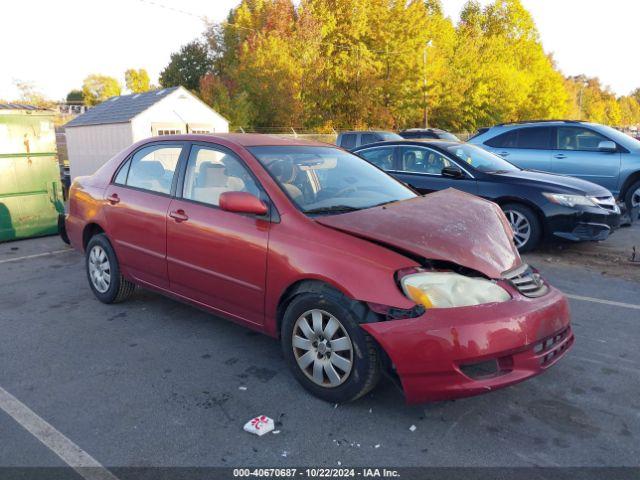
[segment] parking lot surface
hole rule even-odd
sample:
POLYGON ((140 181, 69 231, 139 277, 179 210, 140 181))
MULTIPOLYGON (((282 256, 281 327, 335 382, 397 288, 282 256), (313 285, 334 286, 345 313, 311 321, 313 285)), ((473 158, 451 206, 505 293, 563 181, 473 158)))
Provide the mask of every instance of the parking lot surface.
MULTIPOLYGON (((402 394, 388 380, 356 403, 336 406, 314 398, 304 391, 286 369, 278 342, 178 302, 140 289, 129 302, 105 306, 93 298, 85 277, 83 257, 53 237, 0 244, 0 387, 104 466, 335 466, 339 465, 402 466, 640 466, 640 283, 534 255, 528 259, 555 285, 570 295, 576 343, 570 354, 543 375, 513 387, 469 399, 416 406, 406 406, 402 394), (256 437, 242 431, 243 423, 259 413, 275 418, 278 434, 256 437)), ((0 466, 61 466, 63 461, 0 407, 0 466)))

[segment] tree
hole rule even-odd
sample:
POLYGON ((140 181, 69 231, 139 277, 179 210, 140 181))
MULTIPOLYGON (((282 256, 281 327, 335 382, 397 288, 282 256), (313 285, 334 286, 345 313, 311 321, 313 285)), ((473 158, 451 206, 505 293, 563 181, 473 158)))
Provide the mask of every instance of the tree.
POLYGON ((144 69, 128 69, 125 73, 125 83, 128 90, 132 93, 141 93, 149 91, 151 89, 150 80, 147 71, 144 69))
POLYGON ((82 102, 83 100, 83 94, 82 90, 74 89, 69 92, 66 97, 66 101, 69 102, 82 102))
POLYGON ((20 94, 18 101, 18 103, 36 106, 43 108, 50 108, 54 106, 54 102, 48 99, 38 90, 33 82, 18 80, 14 82, 16 88, 19 90, 20 94))
POLYGON ((160 74, 160 83, 162 87, 182 86, 192 91, 197 91, 199 87, 200 78, 211 70, 211 63, 207 46, 203 43, 197 40, 181 47, 180 51, 172 54, 171 53, 170 62, 160 74))
POLYGON ((121 95, 121 85, 115 78, 103 75, 93 74, 85 78, 82 89, 84 103, 90 106, 94 106, 112 97, 121 95))

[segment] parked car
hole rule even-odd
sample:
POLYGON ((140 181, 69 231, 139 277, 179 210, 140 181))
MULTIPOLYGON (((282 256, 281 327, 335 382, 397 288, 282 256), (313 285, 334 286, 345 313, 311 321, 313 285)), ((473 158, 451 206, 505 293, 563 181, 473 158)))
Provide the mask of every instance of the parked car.
POLYGON ((625 203, 628 210, 640 208, 640 141, 613 128, 597 124, 577 121, 535 121, 529 122, 502 124, 481 131, 468 142, 482 147, 507 159, 512 163, 521 167, 577 177, 600 185, 611 191, 616 197, 625 203))
POLYGON ((359 146, 383 141, 400 140, 403 138, 395 133, 383 131, 348 131, 339 133, 335 144, 347 150, 351 150, 359 146))
POLYGON ((412 140, 418 140, 422 139, 427 140, 436 139, 451 141, 460 141, 460 139, 455 135, 444 130, 433 128, 419 129, 421 128, 415 128, 411 129, 407 129, 399 132, 399 134, 402 138, 412 140))
POLYGON ((66 227, 72 246, 85 253, 88 282, 93 293, 103 303, 119 302, 130 296, 138 285, 166 294, 280 339, 285 361, 304 388, 330 402, 353 401, 373 388, 384 371, 400 382, 408 401, 413 403, 479 394, 513 384, 545 371, 565 354, 574 341, 566 298, 518 256, 505 216, 494 203, 452 189, 423 197, 356 155, 326 144, 258 135, 227 134, 223 135, 180 135, 152 138, 137 143, 114 157, 92 176, 77 178, 72 185, 66 227))
POLYGON ((475 146, 458 142, 433 141, 428 143, 405 140, 369 145, 355 149, 354 152, 424 194, 449 188, 454 188, 483 197, 499 204, 505 213, 513 230, 515 246, 523 253, 536 248, 543 239, 557 238, 574 241, 605 240, 620 223, 620 211, 611 193, 603 187, 580 179, 534 171, 524 170, 495 155, 475 146))

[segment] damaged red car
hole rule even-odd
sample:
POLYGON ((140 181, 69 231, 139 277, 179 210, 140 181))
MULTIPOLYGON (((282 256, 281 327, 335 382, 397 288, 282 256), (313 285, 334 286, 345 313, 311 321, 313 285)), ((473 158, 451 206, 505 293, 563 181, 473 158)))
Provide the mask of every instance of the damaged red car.
POLYGON ((447 190, 423 197, 369 163, 341 149, 322 144, 263 135, 170 135, 139 142, 114 157, 90 177, 77 177, 71 188, 66 230, 73 247, 85 252, 88 281, 97 299, 108 304, 126 299, 139 286, 160 292, 280 339, 287 364, 301 384, 314 395, 334 403, 354 400, 371 390, 384 372, 397 381, 410 404, 473 395, 508 386, 544 372, 565 354, 574 341, 566 298, 519 258, 508 222, 496 204, 462 192, 447 190))

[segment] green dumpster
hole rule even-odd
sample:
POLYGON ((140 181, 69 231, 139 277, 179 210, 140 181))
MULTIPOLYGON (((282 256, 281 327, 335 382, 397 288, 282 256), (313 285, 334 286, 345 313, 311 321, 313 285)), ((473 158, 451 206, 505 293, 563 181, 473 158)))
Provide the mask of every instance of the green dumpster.
POLYGON ((54 234, 58 233, 58 217, 64 210, 59 167, 56 154, 55 132, 53 122, 54 112, 24 105, 8 104, 0 104, 0 242, 21 238, 54 234))

